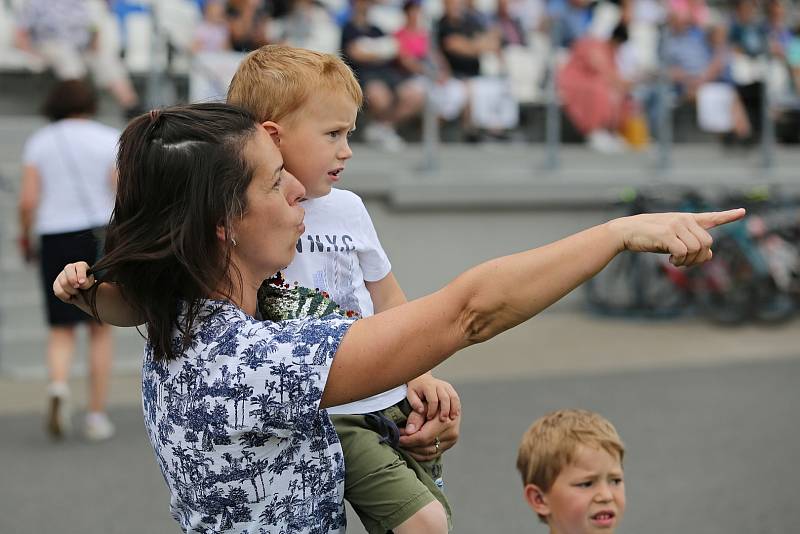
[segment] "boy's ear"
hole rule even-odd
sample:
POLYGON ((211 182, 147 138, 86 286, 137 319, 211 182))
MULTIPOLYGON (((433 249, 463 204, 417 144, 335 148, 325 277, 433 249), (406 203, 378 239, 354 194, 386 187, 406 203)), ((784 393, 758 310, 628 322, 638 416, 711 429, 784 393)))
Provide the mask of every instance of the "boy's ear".
POLYGON ((545 517, 549 516, 550 510, 548 500, 546 494, 537 486, 533 484, 527 484, 523 491, 524 497, 530 508, 539 515, 545 517))
POLYGON ((273 140, 276 146, 280 147, 280 140, 283 133, 283 128, 278 124, 272 121, 266 121, 260 124, 267 132, 273 140))

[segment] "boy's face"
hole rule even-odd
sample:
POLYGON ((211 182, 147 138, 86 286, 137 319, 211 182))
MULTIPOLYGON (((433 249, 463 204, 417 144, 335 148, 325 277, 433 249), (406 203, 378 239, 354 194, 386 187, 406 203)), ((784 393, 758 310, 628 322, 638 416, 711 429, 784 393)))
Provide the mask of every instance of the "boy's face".
POLYGON ((533 510, 546 518, 551 534, 609 534, 613 533, 624 515, 625 505, 625 496, 622 467, 618 458, 601 449, 591 447, 579 446, 572 463, 565 467, 557 477, 549 491, 545 493, 540 491, 535 485, 529 484, 525 489, 525 496, 533 510))
POLYGON ((283 121, 280 136, 280 150, 285 162, 286 168, 305 186, 307 198, 317 198, 329 194, 333 184, 339 181, 347 160, 353 156, 348 141, 349 133, 354 129, 357 111, 357 107, 346 95, 324 94, 311 96, 309 100, 297 114, 283 121))

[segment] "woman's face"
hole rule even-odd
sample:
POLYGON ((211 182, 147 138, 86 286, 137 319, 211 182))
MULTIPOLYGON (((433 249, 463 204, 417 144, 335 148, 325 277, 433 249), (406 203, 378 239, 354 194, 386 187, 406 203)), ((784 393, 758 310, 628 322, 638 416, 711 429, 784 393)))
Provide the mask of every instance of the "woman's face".
POLYGON ((232 223, 231 237, 237 244, 231 248, 232 259, 246 281, 259 286, 262 280, 290 264, 294 257, 296 242, 303 233, 305 228, 303 223, 304 209, 298 204, 305 194, 305 189, 283 166, 283 160, 275 142, 260 125, 257 132, 252 136, 242 152, 253 171, 253 178, 246 191, 247 206, 242 217, 232 223))

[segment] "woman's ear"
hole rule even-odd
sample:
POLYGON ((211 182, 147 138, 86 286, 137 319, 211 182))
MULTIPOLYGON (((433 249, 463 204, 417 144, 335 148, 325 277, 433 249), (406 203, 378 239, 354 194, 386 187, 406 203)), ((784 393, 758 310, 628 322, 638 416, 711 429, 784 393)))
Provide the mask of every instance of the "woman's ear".
POLYGON ((533 484, 527 484, 524 488, 523 493, 526 501, 531 509, 540 516, 547 517, 550 513, 548 500, 546 494, 537 486, 533 484))
POLYGON ((227 233, 226 229, 224 225, 220 223, 216 227, 216 235, 218 239, 219 240, 223 242, 227 242, 227 233))
POLYGON ((271 137, 276 146, 280 147, 281 136, 283 135, 283 128, 278 124, 272 121, 266 121, 261 124, 262 126, 271 137))

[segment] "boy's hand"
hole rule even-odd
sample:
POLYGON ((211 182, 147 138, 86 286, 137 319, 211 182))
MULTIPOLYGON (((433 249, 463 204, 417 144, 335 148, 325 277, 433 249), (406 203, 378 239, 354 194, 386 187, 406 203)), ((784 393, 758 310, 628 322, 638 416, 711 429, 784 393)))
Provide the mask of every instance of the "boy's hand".
MULTIPOLYGON (((433 419, 439 412, 439 418, 442 422, 457 417, 460 412, 461 406, 459 397, 452 385, 447 382, 434 378, 430 373, 426 373, 409 382, 407 398, 414 412, 424 415, 427 420, 433 419)), ((409 423, 407 423, 408 433, 414 433, 414 421, 409 417, 412 427, 408 428, 409 423)))
POLYGON ((55 296, 64 302, 68 303, 72 303, 73 298, 79 294, 83 290, 88 289, 94 285, 95 280, 93 275, 87 273, 89 266, 86 262, 79 262, 67 264, 53 283, 53 289, 55 296))
POLYGON ((741 208, 720 212, 694 213, 665 213, 645 214, 617 219, 609 222, 609 228, 617 234, 622 249, 637 252, 657 252, 670 254, 669 261, 676 266, 690 266, 710 260, 712 256, 711 247, 713 240, 708 230, 714 227, 741 219, 745 214, 745 210, 741 208))

